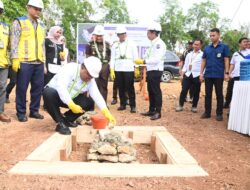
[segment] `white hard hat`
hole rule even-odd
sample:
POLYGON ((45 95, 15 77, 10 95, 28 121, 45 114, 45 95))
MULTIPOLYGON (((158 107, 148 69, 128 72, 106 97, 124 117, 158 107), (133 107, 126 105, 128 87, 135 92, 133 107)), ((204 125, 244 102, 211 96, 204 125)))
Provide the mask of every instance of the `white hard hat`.
POLYGON ((153 22, 155 23, 151 23, 149 26, 147 30, 149 30, 161 32, 162 30, 161 25, 159 23, 153 22))
POLYGON ((102 67, 102 64, 99 58, 92 56, 89 57, 84 60, 84 65, 89 73, 93 78, 98 78, 102 67))
POLYGON ((120 34, 127 33, 127 31, 126 27, 122 26, 118 26, 116 29, 116 34, 120 34))
POLYGON ((96 25, 96 26, 92 34, 97 35, 104 35, 104 27, 100 25, 96 25))
POLYGON ((2 1, 0 1, 0 9, 4 9, 4 5, 2 1))
POLYGON ((28 5, 39 8, 44 9, 44 4, 42 0, 29 0, 28 4, 26 5, 28 5))
POLYGON ((0 9, 4 9, 3 3, 4 2, 0 1, 0 9))

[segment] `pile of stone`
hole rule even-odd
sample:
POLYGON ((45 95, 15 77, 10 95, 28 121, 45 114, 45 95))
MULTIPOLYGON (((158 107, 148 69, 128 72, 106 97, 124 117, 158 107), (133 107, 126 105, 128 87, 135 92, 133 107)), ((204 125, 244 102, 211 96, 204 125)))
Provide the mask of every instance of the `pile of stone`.
POLYGON ((119 163, 117 162, 124 163, 128 163, 135 162, 136 160, 136 150, 133 146, 132 140, 123 136, 121 133, 117 132, 111 132, 105 135, 100 135, 98 134, 91 145, 87 155, 87 160, 93 162, 104 162, 119 163))

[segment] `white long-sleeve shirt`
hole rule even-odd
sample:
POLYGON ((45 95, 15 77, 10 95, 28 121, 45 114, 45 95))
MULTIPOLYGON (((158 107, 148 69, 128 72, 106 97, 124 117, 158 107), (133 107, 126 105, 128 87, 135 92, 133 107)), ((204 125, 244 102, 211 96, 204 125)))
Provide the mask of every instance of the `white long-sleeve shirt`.
POLYGON ((102 110, 102 109, 107 108, 106 104, 102 96, 99 91, 94 78, 87 82, 82 81, 80 77, 80 75, 81 65, 76 63, 72 63, 64 65, 61 70, 53 77, 47 86, 53 88, 58 91, 59 96, 63 103, 67 105, 79 94, 82 94, 88 91, 91 97, 98 107, 98 108, 102 110))
POLYGON ((202 61, 203 52, 200 49, 197 53, 193 51, 187 54, 184 65, 182 71, 186 73, 184 74, 188 77, 192 74, 194 78, 198 77, 200 74, 201 67, 202 61), (192 69, 190 71, 189 66, 192 65, 192 69))
POLYGON ((166 46, 165 44, 160 37, 158 37, 151 41, 151 48, 150 46, 147 50, 144 58, 146 63, 147 71, 151 71, 156 70, 163 71, 164 69, 164 60, 166 52, 166 46))
POLYGON ((111 56, 110 67, 116 71, 123 72, 133 72, 135 67, 134 60, 138 58, 138 52, 136 44, 132 41, 127 39, 123 42, 115 42, 112 47, 111 50, 111 56))
MULTIPOLYGON (((230 64, 235 65, 234 69, 231 74, 231 77, 239 77, 240 75, 240 62, 244 60, 244 58, 238 53, 240 52, 235 52, 232 57, 230 64)), ((244 49, 246 50, 242 50, 240 51, 243 56, 248 56, 246 55, 250 54, 250 49, 244 49)))

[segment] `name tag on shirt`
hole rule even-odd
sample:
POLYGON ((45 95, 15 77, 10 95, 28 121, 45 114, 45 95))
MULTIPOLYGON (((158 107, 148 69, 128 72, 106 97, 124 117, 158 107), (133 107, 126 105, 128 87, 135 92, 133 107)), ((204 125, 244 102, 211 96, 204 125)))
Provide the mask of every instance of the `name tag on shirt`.
POLYGON ((222 54, 221 53, 217 53, 217 58, 221 58, 222 56, 222 54))

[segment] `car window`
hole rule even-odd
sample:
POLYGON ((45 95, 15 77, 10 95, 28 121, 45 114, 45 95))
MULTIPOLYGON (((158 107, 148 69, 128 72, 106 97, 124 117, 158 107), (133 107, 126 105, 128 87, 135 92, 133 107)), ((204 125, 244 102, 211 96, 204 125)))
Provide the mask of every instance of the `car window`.
POLYGON ((170 62, 174 62, 179 61, 179 57, 172 52, 168 51, 166 52, 165 61, 170 62))

